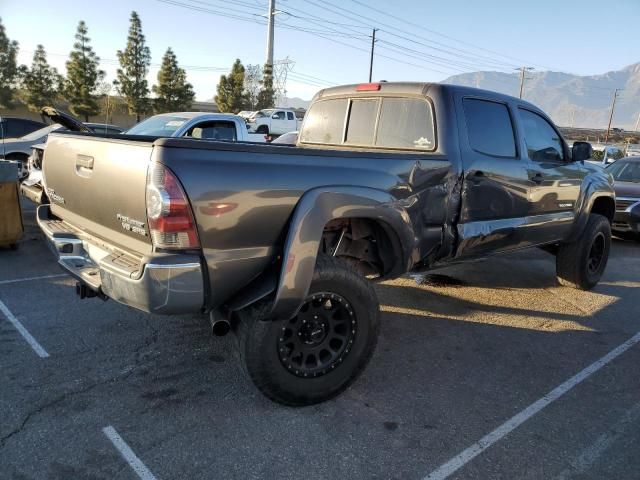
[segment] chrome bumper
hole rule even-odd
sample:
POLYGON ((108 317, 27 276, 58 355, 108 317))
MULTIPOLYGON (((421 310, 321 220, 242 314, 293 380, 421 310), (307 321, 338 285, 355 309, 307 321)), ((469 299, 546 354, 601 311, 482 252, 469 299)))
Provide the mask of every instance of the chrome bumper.
POLYGON ((204 279, 200 256, 190 254, 155 254, 134 261, 125 254, 112 253, 90 242, 82 232, 62 220, 52 218, 48 205, 41 205, 37 211, 37 222, 47 239, 49 245, 58 258, 58 263, 70 274, 93 291, 102 294, 119 302, 147 312, 159 314, 180 314, 201 312, 204 305, 204 279))

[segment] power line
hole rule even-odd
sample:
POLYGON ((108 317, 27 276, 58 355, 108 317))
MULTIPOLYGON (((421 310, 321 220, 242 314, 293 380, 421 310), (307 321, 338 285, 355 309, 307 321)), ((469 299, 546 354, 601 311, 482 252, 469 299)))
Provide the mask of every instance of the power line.
MULTIPOLYGON (((400 50, 395 52, 401 55, 417 59, 426 64, 432 63, 449 68, 446 62, 467 69, 475 70, 482 69, 482 64, 475 62, 462 64, 461 60, 455 60, 436 56, 422 52, 416 52, 422 56, 418 58, 414 55, 407 55, 407 46, 399 46, 400 50), (428 61, 423 58, 421 58, 427 56, 431 59, 428 61)), ((307 0, 308 3, 329 12, 339 16, 348 18, 352 20, 361 22, 365 25, 360 19, 344 13, 347 10, 341 7, 337 7, 333 8, 326 3, 320 4, 313 0, 307 0)), ((384 30, 385 33, 390 34, 401 39, 410 41, 414 44, 417 43, 431 49, 436 48, 420 42, 417 42, 413 39, 384 30)), ((458 54, 447 53, 455 57, 462 58, 463 61, 469 62, 469 57, 462 57, 458 54)), ((494 64, 484 64, 494 68, 506 68, 501 66, 496 65, 494 60, 494 64)), ((296 8, 292 9, 308 15, 308 12, 304 12, 296 8)), ((320 21, 327 20, 320 17, 315 17, 320 21)), ((380 21, 377 25, 389 25, 380 21)), ((366 17, 361 17, 370 20, 372 20, 366 17)), ((457 69, 459 71, 466 71, 457 69)), ((441 73, 448 73, 439 71, 441 73)))
MULTIPOLYGON (((523 62, 539 66, 549 70, 553 70, 552 68, 537 64, 514 57, 467 42, 428 28, 423 25, 418 24, 406 19, 399 17, 366 4, 359 0, 351 0, 352 2, 364 7, 368 10, 372 10, 384 15, 386 17, 392 18, 404 24, 410 25, 421 30, 426 31, 433 34, 459 43, 473 48, 479 50, 512 60, 523 62)), ((447 44, 439 44, 443 46, 447 44)), ((456 50, 465 51, 460 49, 456 50)))

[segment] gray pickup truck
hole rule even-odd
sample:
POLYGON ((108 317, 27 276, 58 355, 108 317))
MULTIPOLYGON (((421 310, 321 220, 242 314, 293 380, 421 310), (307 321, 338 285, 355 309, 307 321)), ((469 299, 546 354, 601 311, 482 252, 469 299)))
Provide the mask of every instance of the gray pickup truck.
POLYGON ((551 120, 535 106, 516 98, 470 88, 438 84, 385 82, 330 88, 317 93, 302 125, 297 147, 119 135, 110 138, 82 133, 51 133, 45 155, 44 171, 50 204, 39 207, 38 221, 66 270, 76 278, 79 296, 109 298, 145 311, 160 314, 208 313, 215 334, 235 330, 244 368, 259 390, 273 400, 292 406, 324 401, 345 389, 365 367, 375 348, 379 327, 378 303, 372 281, 394 278, 410 271, 426 271, 451 263, 531 247, 541 247, 555 255, 559 283, 587 290, 598 282, 607 263, 615 201, 611 177, 599 167, 586 164, 592 146, 577 141, 570 150, 551 120))

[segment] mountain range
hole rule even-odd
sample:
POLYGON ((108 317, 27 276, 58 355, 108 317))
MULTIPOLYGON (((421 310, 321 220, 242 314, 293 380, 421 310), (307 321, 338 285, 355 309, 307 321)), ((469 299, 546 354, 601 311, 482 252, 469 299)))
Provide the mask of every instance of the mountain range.
MULTIPOLYGON (((629 130, 634 129, 640 113, 640 62, 616 71, 611 71, 600 75, 582 76, 565 73, 549 71, 536 72, 531 70, 526 72, 523 98, 538 106, 550 115, 556 124, 567 127, 606 128, 608 123, 613 95, 616 88, 620 89, 616 103, 612 126, 629 130)), ((456 75, 445 79, 442 83, 470 86, 518 96, 520 84, 520 72, 506 73, 491 71, 481 71, 456 75)))
MULTIPOLYGON (((629 130, 634 129, 640 113, 640 62, 616 71, 611 71, 600 75, 582 76, 559 72, 547 71, 526 71, 526 77, 523 98, 537 105, 550 115, 556 124, 564 127, 607 128, 614 90, 620 88, 615 108, 612 126, 629 130)), ((520 72, 506 73, 491 71, 479 71, 451 76, 441 82, 445 83, 470 86, 518 96, 520 85, 520 72)), ((297 98, 286 98, 283 104, 295 108, 308 108, 309 101, 297 98)))

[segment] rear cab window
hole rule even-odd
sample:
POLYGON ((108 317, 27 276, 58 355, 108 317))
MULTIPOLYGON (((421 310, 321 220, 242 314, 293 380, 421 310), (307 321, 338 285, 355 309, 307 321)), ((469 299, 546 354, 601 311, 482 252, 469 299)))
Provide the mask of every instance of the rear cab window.
POLYGON ((301 143, 330 145, 335 146, 355 146, 369 148, 432 151, 436 148, 435 127, 431 103, 423 97, 379 97, 340 98, 316 101, 312 106, 306 116, 300 139, 301 143))
POLYGON ((513 158, 517 155, 515 138, 512 120, 506 104, 489 100, 474 98, 463 98, 463 107, 470 147, 475 151, 482 154, 496 157, 513 158))

